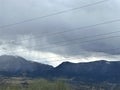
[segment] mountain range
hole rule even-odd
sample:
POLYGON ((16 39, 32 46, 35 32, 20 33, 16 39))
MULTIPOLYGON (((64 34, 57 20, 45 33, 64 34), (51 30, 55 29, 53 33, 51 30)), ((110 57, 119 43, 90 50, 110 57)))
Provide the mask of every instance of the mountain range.
POLYGON ((17 56, 2 55, 4 56, 0 56, 0 75, 3 76, 28 76, 32 77, 37 76, 44 76, 44 73, 48 70, 54 67, 52 67, 52 66, 39 63, 35 62, 29 61, 21 57, 17 56))
POLYGON ((71 80, 77 81, 92 82, 115 82, 119 83, 120 81, 120 61, 109 61, 103 60, 91 62, 85 63, 78 63, 64 62, 58 66, 56 67, 55 67, 48 65, 35 62, 27 60, 21 57, 17 56, 3 55, 4 56, 0 56, 0 76, 3 77, 5 76, 10 77, 24 77, 22 76, 29 77, 35 77, 52 78, 65 78, 71 80))

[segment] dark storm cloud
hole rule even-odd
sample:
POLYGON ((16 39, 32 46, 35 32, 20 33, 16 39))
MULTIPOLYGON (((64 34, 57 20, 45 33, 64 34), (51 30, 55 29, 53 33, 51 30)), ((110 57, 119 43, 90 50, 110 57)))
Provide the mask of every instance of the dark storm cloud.
MULTIPOLYGON (((15 40, 13 44, 16 44, 16 42, 19 42, 19 45, 25 45, 29 48, 33 47, 33 49, 48 52, 56 53, 56 54, 72 56, 80 55, 85 56, 89 56, 91 52, 97 53, 100 52, 108 54, 119 55, 120 53, 120 49, 114 50, 109 50, 115 48, 119 48, 120 43, 119 40, 120 38, 114 38, 99 40, 97 40, 96 39, 105 37, 112 36, 120 35, 120 33, 115 33, 110 35, 104 36, 94 37, 95 35, 107 33, 120 30, 120 22, 113 23, 94 27, 85 29, 77 30, 74 29, 74 28, 92 25, 103 22, 115 19, 119 19, 120 17, 119 8, 120 10, 120 1, 118 0, 107 0, 109 1, 94 6, 82 8, 82 9, 74 11, 59 15, 53 16, 46 18, 25 23, 22 24, 0 29, 1 41, 1 42, 6 41, 15 40), (53 33, 65 31, 67 30, 69 31, 64 33, 55 34, 53 33), (97 41, 95 42, 83 43, 90 40, 95 40, 97 41), (23 39, 28 39, 26 38, 34 38, 31 40, 25 40, 23 39), (85 38, 90 36, 94 36, 90 38, 85 38), (83 53, 85 52, 90 52, 90 53, 83 53), (70 31, 69 30, 73 29, 73 31, 70 31)), ((45 15, 50 13, 68 9, 71 8, 77 7, 94 2, 96 2, 96 0, 79 1, 79 0, 76 1, 72 0, 71 1, 67 0, 35 0, 37 1, 31 0, 4 0, 0 1, 1 6, 0 11, 1 11, 0 16, 0 26, 5 25, 13 23, 31 18, 40 16, 45 15)))

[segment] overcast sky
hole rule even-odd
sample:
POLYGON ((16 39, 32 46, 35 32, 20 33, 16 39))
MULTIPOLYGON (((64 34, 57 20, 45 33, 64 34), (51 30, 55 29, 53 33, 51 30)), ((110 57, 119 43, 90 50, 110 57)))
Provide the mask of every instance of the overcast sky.
POLYGON ((0 28, 0 55, 7 54, 14 55, 18 55, 30 60, 36 61, 56 66, 57 65, 64 61, 79 62, 85 62, 104 59, 105 60, 120 60, 120 32, 116 31, 120 31, 120 21, 112 23, 87 28, 79 29, 75 29, 77 28, 84 27, 101 23, 114 20, 120 19, 120 0, 106 0, 106 2, 103 2, 92 6, 86 7, 68 12, 40 19, 39 18, 29 22, 17 24, 18 25, 12 25, 10 24, 21 22, 25 20, 29 20, 34 18, 43 16, 62 11, 71 9, 72 8, 80 7, 86 5, 97 2, 103 0, 0 0, 0 27, 6 25, 11 25, 11 26, 2 28, 0 28), (108 34, 107 33, 111 33, 112 32, 118 32, 116 33, 108 34), (98 36, 96 38, 96 35, 100 35, 98 36), (102 35, 106 34, 108 35, 102 35), (90 38, 85 38, 88 37, 90 38))

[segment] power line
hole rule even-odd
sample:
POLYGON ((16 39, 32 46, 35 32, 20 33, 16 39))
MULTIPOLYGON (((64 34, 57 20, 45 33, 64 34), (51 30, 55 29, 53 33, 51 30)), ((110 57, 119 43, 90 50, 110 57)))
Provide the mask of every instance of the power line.
POLYGON ((0 27, 0 28, 4 28, 13 26, 25 23, 29 22, 40 19, 46 18, 52 16, 54 16, 65 13, 76 10, 80 10, 79 9, 87 7, 96 5, 102 3, 107 2, 105 1, 110 1, 108 0, 104 0, 100 1, 92 3, 85 5, 84 5, 80 7, 73 8, 65 10, 58 12, 53 13, 46 15, 38 17, 25 20, 22 20, 24 21, 14 23, 1 26, 0 27))
MULTIPOLYGON (((102 37, 102 38, 92 39, 92 40, 85 40, 85 41, 81 41, 81 42, 75 43, 75 41, 79 41, 80 38, 76 38, 77 39, 69 40, 69 41, 74 41, 74 43, 71 43, 71 45, 76 45, 76 44, 79 45, 79 44, 85 44, 85 43, 89 43, 89 42, 95 42, 95 41, 103 40, 103 39, 119 38, 120 37, 120 35, 117 36, 102 37)), ((66 43, 63 43, 59 45, 59 44, 54 44, 54 46, 46 46, 46 47, 43 46, 43 47, 39 48, 39 49, 45 49, 46 50, 46 49, 51 49, 52 48, 53 49, 53 48, 61 47, 61 46, 66 46, 66 45, 69 45, 69 42, 66 43), (56 45, 57 45, 57 46, 56 45)), ((103 36, 103 35, 108 35, 108 34, 101 34, 101 35, 92 36, 92 37, 103 36)), ((40 45, 35 45, 31 47, 41 46, 40 45)), ((86 37, 86 38, 90 38, 90 37, 86 37)), ((82 37, 81 39, 83 39, 82 37)), ((109 33, 110 34, 110 33, 109 33)), ((30 47, 29 48, 30 48, 30 47)))
MULTIPOLYGON (((120 22, 120 19, 113 19, 115 20, 111 20, 104 22, 91 25, 80 27, 72 29, 68 29, 60 32, 52 33, 47 33, 47 35, 51 36, 58 35, 62 33, 70 32, 75 31, 84 31, 85 29, 90 30, 92 30, 88 28, 90 28, 99 26, 104 25, 110 24, 111 23, 120 22)), ((32 38, 28 38, 28 39, 21 40, 20 39, 18 43, 18 40, 17 43, 14 44, 21 44, 19 42, 22 41, 26 41, 30 39, 34 39, 32 38)), ((36 38, 41 36, 38 36, 40 35, 36 36, 36 38)), ((10 43, 12 42, 7 42, 10 43)), ((118 32, 119 32, 119 31, 118 30, 118 32)))
MULTIPOLYGON (((70 40, 64 41, 66 40, 58 42, 53 42, 54 45, 58 45, 56 44, 67 42, 74 41, 82 39, 89 39, 95 37, 93 38, 101 36, 110 35, 117 33, 117 34, 120 33, 120 29, 119 31, 110 32, 106 33, 98 34, 90 36, 83 37, 75 38, 70 40)), ((49 45, 48 43, 47 45, 43 45, 45 46, 49 45)), ((40 46, 41 48, 41 45, 40 46)))
MULTIPOLYGON (((106 21, 104 22, 91 25, 80 27, 72 29, 69 29, 59 32, 52 33, 52 35, 56 35, 62 33, 70 32, 74 30, 75 31, 79 30, 82 31, 85 29, 86 29, 99 26, 102 25, 110 24, 111 23, 120 22, 120 17, 119 19, 109 20, 111 21, 106 21)), ((50 32, 50 34, 51 34, 51 33, 50 32)), ((48 35, 49 35, 49 34, 48 33, 48 35)))
MULTIPOLYGON (((83 42, 78 42, 78 44, 82 44, 86 43, 93 42, 100 40, 107 39, 116 38, 120 38, 120 35, 116 36, 113 36, 102 38, 95 39, 91 40, 81 41, 83 42)), ((68 44, 70 43, 65 43, 57 46, 51 47, 43 47, 38 49, 44 49, 53 48, 51 49, 56 48, 62 46, 70 45, 68 44)), ((75 45, 74 44, 76 45, 76 43, 71 43, 71 45, 75 45)), ((79 41, 79 39, 74 40, 77 41, 79 41)), ((72 41, 72 40, 71 39, 71 41, 72 41)))
MULTIPOLYGON (((120 35, 116 36, 112 36, 99 38, 90 40, 88 40, 76 43, 72 43, 71 45, 76 45, 85 44, 91 42, 93 42, 105 39, 118 38, 120 38, 120 35)), ((49 48, 51 49, 52 48, 52 49, 55 48, 62 46, 65 46, 70 44, 68 43, 64 43, 66 44, 62 44, 58 46, 53 47, 43 47, 38 49, 44 49, 45 50, 49 48)), ((34 45, 36 46, 31 46, 33 47, 40 46, 38 45, 34 45)), ((18 51, 19 52, 26 52, 24 51, 18 51)), ((77 41, 78 41, 78 40, 77 39, 77 41)), ((28 52, 28 51, 27 50, 27 52, 28 52)), ((17 52, 17 51, 16 51, 16 52, 17 52)))
MULTIPOLYGON (((77 41, 81 39, 90 39, 91 38, 99 37, 100 36, 112 35, 112 34, 116 34, 117 33, 117 34, 120 33, 120 30, 117 31, 109 32, 108 33, 96 34, 96 35, 92 35, 93 36, 79 37, 79 38, 75 38, 70 40, 67 40, 67 41, 54 42, 54 45, 59 45, 60 43, 64 43, 65 42, 66 43, 66 42, 70 42, 70 41, 77 41)), ((43 48, 47 48, 51 46, 46 46, 50 44, 47 44, 43 46, 43 48)), ((41 45, 39 45, 40 47, 42 47, 41 45)), ((37 45, 38 46, 38 45, 37 45)))

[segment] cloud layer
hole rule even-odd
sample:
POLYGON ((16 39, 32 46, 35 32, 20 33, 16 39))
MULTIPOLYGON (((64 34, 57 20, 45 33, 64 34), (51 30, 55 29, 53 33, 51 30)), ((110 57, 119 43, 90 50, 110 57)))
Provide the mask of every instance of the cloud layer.
MULTIPOLYGON (((17 25, 9 27, 4 28, 0 28, 0 46, 1 54, 10 54, 9 52, 11 52, 11 54, 16 54, 30 59, 34 59, 39 58, 36 60, 40 60, 40 62, 43 62, 47 60, 50 61, 52 59, 48 57, 54 57, 54 60, 60 60, 65 61, 68 59, 65 57, 73 58, 69 60, 74 62, 78 61, 78 62, 82 61, 90 61, 90 59, 107 59, 111 60, 115 59, 119 59, 120 51, 120 49, 116 49, 114 48, 119 48, 120 42, 119 43, 120 37, 115 37, 120 35, 120 32, 106 35, 101 35, 103 34, 118 31, 120 30, 120 22, 117 22, 101 25, 94 27, 83 29, 77 29, 77 30, 74 28, 85 27, 91 25, 117 19, 120 19, 120 12, 119 14, 120 6, 120 1, 118 0, 107 0, 106 2, 96 5, 88 7, 81 8, 81 9, 54 16, 49 17, 17 25), (43 56, 45 58, 46 55, 46 59, 42 59, 43 56), (27 54, 25 52, 29 53, 29 55, 25 55, 27 54), (21 50, 22 50, 26 52, 19 51, 21 50), (98 36, 96 38, 96 35, 100 35, 98 36), (62 33, 57 33, 57 32, 61 32, 62 33), (67 29, 67 32, 63 32, 66 31, 67 29), (90 38, 85 38, 88 37, 90 38)), ((14 23, 23 21, 32 18, 41 16, 60 11, 65 10, 72 8, 78 7, 92 3, 96 2, 96 0, 88 0, 84 1, 80 0, 73 1, 75 0, 68 1, 70 0, 34 0, 4 0, 0 1, 0 24, 1 26, 14 23)), ((56 62, 54 62, 55 66, 56 62)))

